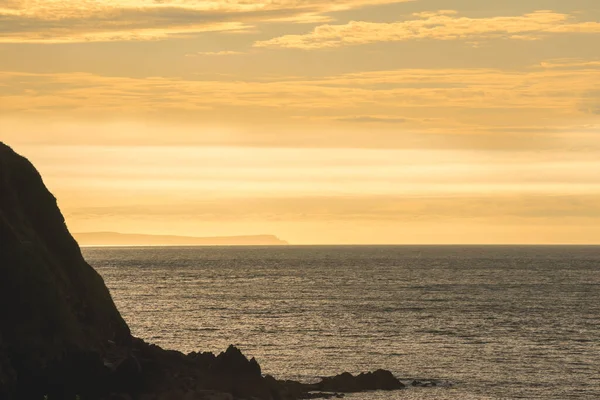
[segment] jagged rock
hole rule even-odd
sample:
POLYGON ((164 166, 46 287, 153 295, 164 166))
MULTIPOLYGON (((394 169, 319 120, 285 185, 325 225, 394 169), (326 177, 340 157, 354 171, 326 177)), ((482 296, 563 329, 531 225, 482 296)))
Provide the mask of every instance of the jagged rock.
POLYGON ((140 364, 143 373, 142 392, 146 394, 154 393, 163 396, 169 396, 175 391, 184 391, 189 398, 195 393, 204 393, 208 390, 213 392, 228 393, 240 398, 255 398, 265 400, 289 398, 280 396, 280 387, 277 381, 271 382, 266 378, 262 377, 260 367, 254 358, 249 360, 236 347, 231 346, 224 352, 216 356, 211 353, 192 353, 185 355, 179 352, 164 350, 157 346, 146 343, 138 338, 133 340, 133 352, 140 364))
POLYGON ((273 399, 273 394, 269 386, 261 374, 261 368, 254 358, 249 360, 243 355, 239 349, 231 344, 225 352, 221 353, 216 357, 209 370, 209 374, 211 378, 210 388, 220 390, 241 397, 253 397, 264 400, 269 400, 273 399))
POLYGON ((324 378, 318 383, 315 386, 317 390, 332 392, 343 392, 347 393, 377 390, 396 390, 404 388, 406 386, 396 378, 390 371, 380 369, 374 372, 362 373, 356 376, 347 372, 331 377, 324 378))
POLYGON ((261 368, 254 358, 248 360, 237 347, 230 345, 227 350, 216 357, 211 366, 211 372, 218 374, 240 375, 257 376, 261 376, 261 368))
POLYGON ((213 363, 216 359, 215 353, 209 352, 192 352, 188 354, 188 358, 192 360, 199 366, 208 370, 213 363))

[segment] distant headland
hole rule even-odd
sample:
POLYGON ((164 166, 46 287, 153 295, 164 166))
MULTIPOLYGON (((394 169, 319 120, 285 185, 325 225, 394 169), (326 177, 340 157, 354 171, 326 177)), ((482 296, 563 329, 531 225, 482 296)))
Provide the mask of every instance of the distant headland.
POLYGON ((273 235, 222 236, 212 237, 195 237, 171 235, 129 234, 113 232, 84 232, 82 233, 74 233, 73 235, 80 245, 85 246, 175 246, 230 245, 286 245, 289 243, 273 235))

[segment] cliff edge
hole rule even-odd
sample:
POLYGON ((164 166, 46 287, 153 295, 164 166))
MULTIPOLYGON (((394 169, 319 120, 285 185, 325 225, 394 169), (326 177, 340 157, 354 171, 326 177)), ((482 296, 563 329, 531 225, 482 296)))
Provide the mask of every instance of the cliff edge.
POLYGON ((81 378, 87 370, 101 367, 101 358, 110 346, 127 346, 131 341, 130 330, 116 308, 100 275, 84 261, 78 245, 68 231, 54 196, 47 190, 40 175, 31 163, 0 141, 0 393, 22 393, 34 397, 37 392, 49 393, 55 388, 81 385, 72 378, 81 378))

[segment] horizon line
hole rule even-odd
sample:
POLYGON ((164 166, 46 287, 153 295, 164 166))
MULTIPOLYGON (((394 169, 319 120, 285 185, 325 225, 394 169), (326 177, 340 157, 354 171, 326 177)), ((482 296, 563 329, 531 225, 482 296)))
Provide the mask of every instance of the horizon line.
POLYGON ((386 243, 364 244, 330 243, 312 244, 308 243, 300 244, 294 244, 288 243, 286 244, 134 244, 94 244, 78 245, 82 248, 99 247, 309 247, 307 246, 315 247, 320 246, 325 247, 329 246, 346 247, 393 246, 399 247, 404 246, 417 246, 426 247, 443 246, 450 247, 471 246, 504 247, 509 246, 534 247, 558 247, 581 246, 588 246, 593 247, 600 246, 600 243, 386 243))

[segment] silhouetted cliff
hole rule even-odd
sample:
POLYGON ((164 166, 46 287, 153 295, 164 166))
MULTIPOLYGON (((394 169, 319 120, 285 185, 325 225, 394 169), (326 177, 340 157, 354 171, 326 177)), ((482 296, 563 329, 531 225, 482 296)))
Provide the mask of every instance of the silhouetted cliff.
POLYGON ((53 196, 46 188, 40 176, 31 163, 0 142, 0 350, 0 391, 16 391, 19 384, 19 390, 48 391, 51 387, 78 385, 78 382, 65 382, 72 378, 66 374, 61 375, 61 370, 77 370, 81 372, 101 366, 101 357, 109 345, 127 345, 131 340, 129 328, 118 312, 102 279, 83 259, 79 247, 66 228, 64 219, 53 196))

